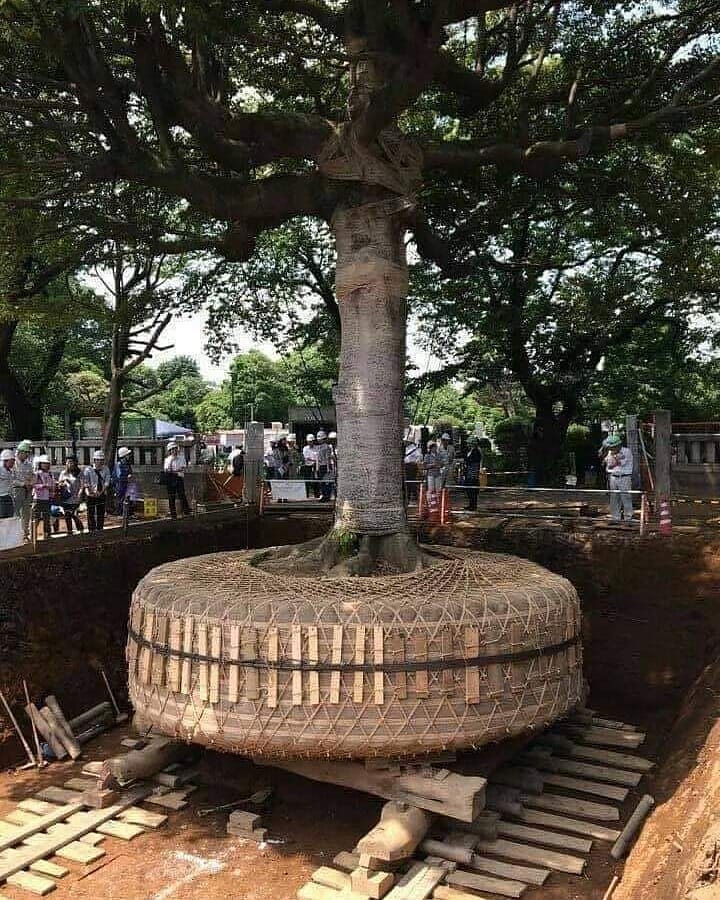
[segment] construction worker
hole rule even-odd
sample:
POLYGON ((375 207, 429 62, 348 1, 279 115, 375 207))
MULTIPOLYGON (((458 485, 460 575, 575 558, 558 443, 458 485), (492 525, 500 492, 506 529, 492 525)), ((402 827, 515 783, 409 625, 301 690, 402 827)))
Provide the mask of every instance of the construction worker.
POLYGON ((0 454, 0 519, 10 518, 15 515, 14 495, 17 484, 17 476, 14 470, 15 462, 15 453, 9 449, 5 449, 0 454))
POLYGON ((427 451, 423 457, 422 463, 424 476, 426 480, 429 504, 437 503, 437 498, 442 488, 443 479, 442 472, 443 463, 445 456, 438 454, 438 446, 436 440, 430 440, 427 445, 427 451))
POLYGON ((455 450, 451 436, 448 432, 444 432, 441 436, 438 449, 441 455, 444 455, 444 462, 442 468, 443 488, 452 485, 455 481, 455 450))
POLYGON ((337 444, 337 432, 331 431, 328 435, 328 444, 330 445, 332 452, 332 470, 331 493, 331 497, 337 499, 337 477, 338 467, 337 444))
POLYGON ((34 518, 36 522, 43 521, 43 536, 46 541, 51 535, 51 525, 50 506, 56 492, 56 483, 51 471, 51 464, 48 456, 43 454, 38 457, 38 468, 35 474, 33 485, 34 518))
POLYGON ((263 461, 265 468, 265 476, 266 480, 272 480, 278 478, 276 469, 277 461, 276 451, 277 445, 277 440, 270 440, 269 445, 269 450, 264 455, 263 461))
POLYGON ((619 435, 612 435, 604 440, 607 451, 604 462, 608 478, 608 485, 610 493, 610 517, 613 522, 620 523, 624 517, 625 524, 632 524, 633 509, 632 498, 630 492, 632 484, 633 458, 631 450, 627 447, 622 447, 622 441, 619 435))
POLYGON ((17 480, 16 488, 14 493, 15 513, 21 519, 23 532, 26 540, 30 538, 30 521, 32 502, 32 487, 34 479, 34 469, 32 455, 32 443, 28 440, 22 440, 17 446, 15 454, 15 465, 14 469, 17 480))
POLYGON ((316 458, 316 477, 320 482, 320 502, 330 502, 332 494, 332 480, 334 476, 333 461, 333 449, 327 441, 327 433, 323 430, 318 430, 317 435, 316 458))
POLYGON ((182 514, 186 516, 190 515, 191 511, 187 498, 185 487, 185 477, 186 461, 184 453, 180 453, 180 448, 176 441, 170 441, 167 446, 167 455, 164 462, 164 474, 168 497, 170 516, 173 520, 177 518, 176 499, 180 499, 182 514))
POLYGON ((107 497, 111 478, 111 472, 105 464, 105 455, 102 450, 98 450, 93 453, 93 463, 83 471, 83 482, 87 508, 88 532, 102 531, 104 527, 107 497))
POLYGON ((303 465, 302 474, 306 479, 306 495, 308 498, 313 496, 317 499, 320 495, 319 487, 315 481, 316 475, 317 450, 315 442, 315 434, 309 433, 306 437, 306 443, 303 448, 303 465))
POLYGON ((115 506, 117 514, 122 514, 125 501, 128 494, 128 487, 133 477, 132 462, 132 450, 127 447, 121 447, 117 452, 117 461, 113 469, 111 477, 111 483, 115 499, 115 506))

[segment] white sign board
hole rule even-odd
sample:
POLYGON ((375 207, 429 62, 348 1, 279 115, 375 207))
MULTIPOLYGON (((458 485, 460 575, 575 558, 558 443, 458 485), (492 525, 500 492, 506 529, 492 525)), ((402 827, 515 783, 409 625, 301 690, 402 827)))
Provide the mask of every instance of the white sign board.
POLYGON ((8 518, 0 519, 0 551, 12 549, 23 545, 23 536, 22 523, 19 517, 12 517, 8 518))
POLYGON ((307 499, 305 485, 305 481, 287 480, 270 480, 272 498, 274 501, 279 500, 303 501, 307 499))

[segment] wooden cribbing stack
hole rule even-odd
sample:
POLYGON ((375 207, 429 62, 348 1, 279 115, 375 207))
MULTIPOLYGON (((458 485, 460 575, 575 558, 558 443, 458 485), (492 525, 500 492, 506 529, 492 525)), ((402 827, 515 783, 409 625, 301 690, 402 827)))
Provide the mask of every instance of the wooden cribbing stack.
MULTIPOLYGON (((488 776, 489 782, 482 795, 487 804, 470 820, 397 801, 386 804, 379 824, 358 842, 355 853, 338 853, 331 867, 325 866, 313 873, 312 881, 298 889, 299 900, 430 900, 478 900, 478 895, 519 898, 529 889, 543 886, 555 872, 578 877, 584 873, 587 855, 596 841, 606 844, 616 858, 624 852, 653 803, 649 795, 643 797, 623 830, 619 806, 654 764, 632 752, 645 738, 634 726, 597 717, 590 711, 583 710, 536 739, 512 758, 503 760, 488 776)), ((404 762, 387 760, 381 772, 383 787, 404 775, 404 762)), ((371 785, 347 784, 376 793, 378 770, 369 762, 364 774, 371 785)), ((426 765, 424 777, 439 770, 426 765)), ((441 783, 451 776, 439 777, 441 783)))

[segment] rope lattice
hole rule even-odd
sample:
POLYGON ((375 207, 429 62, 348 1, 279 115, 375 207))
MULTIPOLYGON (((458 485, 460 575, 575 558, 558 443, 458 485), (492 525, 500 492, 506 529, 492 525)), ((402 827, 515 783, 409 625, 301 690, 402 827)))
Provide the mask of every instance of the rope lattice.
POLYGON ((314 578, 283 576, 250 566, 251 553, 222 553, 166 564, 150 572, 137 587, 132 604, 128 652, 130 691, 141 724, 166 734, 236 752, 261 755, 355 757, 412 754, 440 749, 476 746, 549 723, 583 700, 579 599, 570 583, 530 562, 504 555, 443 548, 435 564, 421 573, 367 578, 314 578))

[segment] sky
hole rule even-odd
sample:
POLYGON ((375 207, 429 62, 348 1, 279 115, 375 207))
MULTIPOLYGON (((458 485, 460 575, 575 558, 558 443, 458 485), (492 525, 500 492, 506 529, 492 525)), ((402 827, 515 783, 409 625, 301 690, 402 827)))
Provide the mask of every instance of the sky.
MULTIPOLYGON (((186 355, 192 357, 198 362, 202 376, 218 384, 227 375, 232 355, 225 358, 218 364, 213 363, 204 351, 206 315, 202 312, 189 317, 175 317, 163 334, 162 345, 172 344, 173 348, 155 353, 149 363, 153 367, 177 355, 186 355)), ((419 347, 411 325, 408 336, 408 354, 420 371, 426 371, 437 368, 441 365, 441 359, 419 347)), ((239 328, 235 336, 241 351, 259 349, 272 357, 278 356, 272 343, 257 340, 239 328)))

